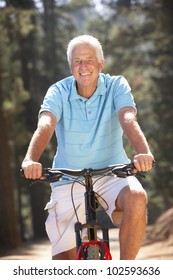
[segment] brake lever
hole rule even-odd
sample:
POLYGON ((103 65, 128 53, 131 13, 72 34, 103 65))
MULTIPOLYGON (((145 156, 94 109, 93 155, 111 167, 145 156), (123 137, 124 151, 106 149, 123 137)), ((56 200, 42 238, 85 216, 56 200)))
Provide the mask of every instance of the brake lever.
POLYGON ((130 176, 135 175, 130 171, 132 170, 132 166, 130 165, 128 166, 126 165, 123 167, 124 166, 120 167, 116 167, 110 172, 113 174, 118 176, 116 177, 125 178, 128 176, 130 176))
POLYGON ((123 167, 116 167, 110 172, 113 173, 115 175, 117 175, 117 177, 124 178, 128 177, 129 176, 133 176, 146 178, 144 174, 141 172, 132 172, 133 169, 135 169, 135 167, 133 163, 130 163, 130 164, 122 166, 123 167))
POLYGON ((143 172, 138 171, 136 172, 132 172, 133 169, 136 169, 134 164, 132 161, 128 166, 124 167, 125 171, 127 174, 126 178, 127 176, 131 176, 140 177, 146 178, 146 177, 143 172))

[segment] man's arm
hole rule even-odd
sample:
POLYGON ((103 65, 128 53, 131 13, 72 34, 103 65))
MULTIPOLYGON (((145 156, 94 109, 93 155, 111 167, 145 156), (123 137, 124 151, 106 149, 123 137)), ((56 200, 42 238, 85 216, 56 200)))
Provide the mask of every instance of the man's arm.
POLYGON ((31 140, 25 157, 22 163, 22 168, 24 171, 25 177, 28 178, 33 179, 40 178, 42 174, 42 167, 41 163, 38 162, 43 152, 50 140, 54 132, 57 121, 56 117, 51 113, 46 111, 41 113, 40 118, 39 117, 37 128, 33 135, 31 140))
POLYGON ((149 146, 145 137, 136 119, 136 110, 132 107, 124 107, 118 112, 119 120, 123 129, 124 132, 128 138, 132 145, 136 151, 137 154, 134 156, 134 160, 133 161, 135 166, 138 171, 147 171, 151 169, 153 165, 154 158, 150 150, 149 146))

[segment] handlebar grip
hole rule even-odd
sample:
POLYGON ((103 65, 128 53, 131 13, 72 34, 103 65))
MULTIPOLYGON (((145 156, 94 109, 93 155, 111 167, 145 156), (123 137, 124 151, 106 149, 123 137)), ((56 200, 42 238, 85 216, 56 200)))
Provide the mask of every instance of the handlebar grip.
MULTIPOLYGON (((42 174, 43 176, 47 176, 48 174, 48 170, 49 172, 50 168, 43 168, 42 170, 42 174)), ((20 171, 20 175, 21 177, 25 177, 24 172, 24 171, 21 167, 20 171)))
MULTIPOLYGON (((135 166, 133 162, 132 161, 129 165, 129 167, 133 169, 134 167, 135 169, 135 166)), ((154 161, 153 159, 152 166, 154 167, 156 163, 155 159, 154 161)))

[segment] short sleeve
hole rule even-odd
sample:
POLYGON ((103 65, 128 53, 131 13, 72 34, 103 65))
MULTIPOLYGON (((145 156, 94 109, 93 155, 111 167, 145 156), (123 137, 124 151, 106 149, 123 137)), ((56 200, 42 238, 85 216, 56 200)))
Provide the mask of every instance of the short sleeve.
POLYGON ((48 90, 45 96, 39 112, 39 114, 44 111, 48 111, 55 115, 58 122, 61 118, 62 114, 62 100, 61 93, 57 85, 53 84, 48 90))
POLYGON ((126 106, 131 106, 135 108, 136 108, 136 104, 135 103, 134 98, 131 92, 131 89, 128 82, 127 81, 123 76, 118 76, 116 80, 113 82, 112 87, 113 85, 114 99, 114 107, 116 112, 117 112, 122 108, 126 106))

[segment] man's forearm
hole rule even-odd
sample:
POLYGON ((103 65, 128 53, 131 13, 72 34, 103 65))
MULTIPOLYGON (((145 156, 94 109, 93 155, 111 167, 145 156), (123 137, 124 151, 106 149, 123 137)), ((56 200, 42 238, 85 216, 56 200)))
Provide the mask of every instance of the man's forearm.
POLYGON ((131 143, 135 150, 138 154, 147 154, 151 153, 150 150, 148 143, 145 136, 140 127, 136 119, 136 112, 133 107, 126 107, 122 109, 121 109, 119 113, 119 119, 124 132, 128 139, 131 143))
POLYGON ((30 142, 26 155, 24 159, 24 161, 39 161, 40 158, 48 142, 48 139, 44 139, 46 138, 40 133, 36 130, 30 142))
POLYGON ((40 158, 42 154, 50 140, 54 132, 54 131, 56 124, 56 119, 51 113, 47 112, 43 112, 38 122, 38 125, 36 130, 30 142, 26 155, 24 159, 24 163, 26 161, 33 161, 37 162, 40 158))
POLYGON ((127 129, 126 132, 125 132, 129 140, 137 153, 146 154, 150 154, 151 152, 147 141, 146 138, 143 133, 140 127, 137 122, 134 122, 131 128, 127 129))

